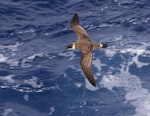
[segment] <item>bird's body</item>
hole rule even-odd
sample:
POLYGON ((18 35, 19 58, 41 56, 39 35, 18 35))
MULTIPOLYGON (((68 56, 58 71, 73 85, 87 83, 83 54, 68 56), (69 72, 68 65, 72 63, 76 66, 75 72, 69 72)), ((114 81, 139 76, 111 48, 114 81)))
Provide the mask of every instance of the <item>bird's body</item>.
POLYGON ((85 29, 81 26, 80 27, 79 20, 77 13, 75 13, 73 17, 71 22, 71 26, 72 30, 76 33, 77 37, 77 42, 76 42, 72 44, 68 45, 68 48, 79 50, 81 51, 82 55, 80 63, 81 66, 84 74, 85 74, 86 77, 93 86, 97 86, 96 85, 94 78, 94 77, 91 66, 92 64, 92 60, 93 54, 92 56, 92 51, 99 48, 106 48, 107 46, 107 44, 92 42, 89 37, 85 29))

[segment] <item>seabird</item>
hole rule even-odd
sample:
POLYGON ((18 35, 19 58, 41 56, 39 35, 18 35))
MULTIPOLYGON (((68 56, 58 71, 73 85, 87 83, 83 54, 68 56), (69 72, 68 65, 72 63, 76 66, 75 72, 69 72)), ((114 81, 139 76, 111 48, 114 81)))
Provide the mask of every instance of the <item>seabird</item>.
POLYGON ((77 13, 75 13, 71 21, 71 26, 72 30, 76 33, 77 37, 77 42, 71 43, 73 44, 68 45, 67 49, 80 50, 82 54, 81 61, 80 59, 80 64, 82 68, 83 72, 90 83, 95 87, 96 87, 96 84, 94 78, 93 72, 91 67, 92 61, 92 56, 93 58, 92 52, 93 50, 101 48, 105 48, 109 46, 108 45, 104 43, 100 43, 92 42, 89 37, 88 34, 85 29, 81 26, 79 22, 79 18, 77 13))

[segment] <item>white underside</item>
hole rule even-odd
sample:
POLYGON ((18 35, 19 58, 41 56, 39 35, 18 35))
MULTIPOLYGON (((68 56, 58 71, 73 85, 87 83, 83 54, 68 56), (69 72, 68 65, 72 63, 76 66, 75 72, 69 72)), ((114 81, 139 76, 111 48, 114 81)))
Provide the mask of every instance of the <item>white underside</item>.
POLYGON ((73 43, 72 49, 74 49, 75 51, 76 47, 75 49, 75 44, 73 43))
POLYGON ((100 48, 104 47, 102 46, 104 45, 100 43, 100 48))

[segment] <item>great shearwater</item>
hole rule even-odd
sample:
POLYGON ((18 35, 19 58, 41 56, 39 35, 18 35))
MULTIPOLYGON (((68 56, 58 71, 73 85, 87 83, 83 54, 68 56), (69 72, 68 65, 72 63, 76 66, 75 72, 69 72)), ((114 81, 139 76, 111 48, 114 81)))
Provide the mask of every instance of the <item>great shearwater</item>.
POLYGON ((85 29, 81 26, 79 22, 79 18, 77 13, 75 13, 71 21, 71 26, 72 30, 76 33, 77 37, 77 42, 73 43, 69 45, 68 46, 67 48, 69 49, 80 50, 82 54, 82 55, 81 59, 80 64, 82 68, 83 72, 90 83, 95 87, 96 87, 96 84, 94 78, 93 72, 91 67, 92 61, 92 51, 99 48, 104 48, 108 47, 108 45, 104 43, 100 43, 92 42, 89 37, 88 34, 85 29))

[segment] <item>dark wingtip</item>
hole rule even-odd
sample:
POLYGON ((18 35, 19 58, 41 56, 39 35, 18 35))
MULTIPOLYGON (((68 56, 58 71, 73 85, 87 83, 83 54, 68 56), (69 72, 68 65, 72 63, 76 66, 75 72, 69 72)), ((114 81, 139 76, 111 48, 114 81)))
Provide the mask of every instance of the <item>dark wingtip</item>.
POLYGON ((96 83, 94 82, 95 83, 90 83, 95 87, 96 87, 96 83))
POLYGON ((89 80, 89 81, 91 84, 91 86, 92 84, 95 88, 96 86, 95 80, 89 80))
POLYGON ((78 14, 76 13, 74 13, 74 17, 78 17, 78 14))
POLYGON ((71 26, 75 25, 79 25, 79 18, 77 13, 75 13, 71 21, 71 26))
POLYGON ((101 44, 103 45, 102 48, 107 48, 108 46, 108 44, 104 43, 101 44))

